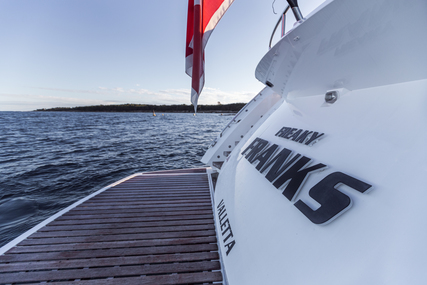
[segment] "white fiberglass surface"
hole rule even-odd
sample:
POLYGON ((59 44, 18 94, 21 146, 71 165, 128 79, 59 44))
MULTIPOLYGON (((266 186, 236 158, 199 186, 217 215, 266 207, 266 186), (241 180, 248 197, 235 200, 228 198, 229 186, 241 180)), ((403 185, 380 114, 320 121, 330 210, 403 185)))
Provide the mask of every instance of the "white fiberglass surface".
POLYGON ((273 90, 284 96, 310 96, 329 89, 342 88, 353 90, 417 80, 421 80, 427 77, 427 55, 425 48, 427 44, 427 35, 425 31, 427 27, 427 0, 409 0, 405 1, 395 0, 362 0, 358 1, 348 0, 336 0, 327 4, 291 31, 268 52, 260 62, 256 71, 256 78, 265 84, 268 80, 269 85, 274 85, 273 90))
MULTIPOLYGON (((224 209, 216 224, 221 230, 221 221, 228 220, 222 229, 230 229, 233 235, 226 242, 236 241, 226 256, 227 247, 224 240, 229 234, 219 231, 221 249, 229 284, 424 284, 427 277, 424 262, 427 251, 427 227, 424 221, 426 215, 427 153, 425 149, 427 134, 425 127, 427 123, 427 79, 410 82, 350 91, 341 97, 333 104, 325 104, 324 94, 288 99, 251 137, 239 151, 234 151, 223 167, 215 193, 215 209, 223 200, 224 209), (267 170, 263 173, 256 169, 258 161, 251 162, 242 153, 257 137, 310 159, 309 167, 320 163, 326 165, 321 170, 309 173, 301 185, 300 190, 291 201, 282 195, 283 187, 278 189, 266 177, 267 170), (315 211, 320 205, 309 194, 310 190, 327 176, 338 171, 372 186, 364 194, 349 187, 335 186, 351 200, 351 205, 324 225, 315 224, 293 205, 300 199, 315 211), (316 143, 311 146, 275 135, 284 127, 325 133, 316 143)), ((217 209, 216 216, 221 214, 217 209)))

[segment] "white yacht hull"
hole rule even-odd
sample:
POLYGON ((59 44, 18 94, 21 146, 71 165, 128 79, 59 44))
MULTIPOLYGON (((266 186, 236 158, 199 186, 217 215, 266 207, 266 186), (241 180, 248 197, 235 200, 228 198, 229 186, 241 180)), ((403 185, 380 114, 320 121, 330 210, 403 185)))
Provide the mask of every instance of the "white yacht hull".
MULTIPOLYGON (((227 284, 424 284, 427 279, 424 262, 427 251, 427 227, 424 222, 427 211, 427 153, 425 149, 427 117, 427 54, 425 50, 427 43, 427 4, 424 0, 394 1, 362 1, 338 0, 328 2, 292 30, 266 54, 256 71, 257 78, 270 86, 269 91, 281 96, 261 120, 245 134, 222 164, 214 195, 216 225, 227 284), (337 99, 326 102, 324 95, 329 92, 337 99)), ((226 138, 220 138, 207 154, 213 153, 222 146, 226 138)))

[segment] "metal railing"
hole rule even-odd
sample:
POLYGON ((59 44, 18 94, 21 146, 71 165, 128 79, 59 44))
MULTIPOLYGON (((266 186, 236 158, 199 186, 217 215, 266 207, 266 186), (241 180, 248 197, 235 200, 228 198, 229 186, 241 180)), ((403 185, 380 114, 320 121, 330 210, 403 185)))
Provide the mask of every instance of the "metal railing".
POLYGON ((286 15, 286 13, 290 10, 290 6, 288 5, 285 9, 281 16, 280 17, 274 28, 270 38, 269 45, 269 49, 271 49, 271 46, 273 38, 280 23, 282 23, 282 28, 281 37, 283 37, 285 33, 286 15))
POLYGON ((294 15, 297 22, 302 22, 304 19, 298 6, 297 0, 287 0, 288 4, 275 26, 271 36, 270 39, 269 45, 269 49, 271 49, 271 46, 273 38, 278 27, 281 22, 282 24, 282 29, 281 36, 282 38, 285 34, 286 17, 286 13, 291 9, 294 15))

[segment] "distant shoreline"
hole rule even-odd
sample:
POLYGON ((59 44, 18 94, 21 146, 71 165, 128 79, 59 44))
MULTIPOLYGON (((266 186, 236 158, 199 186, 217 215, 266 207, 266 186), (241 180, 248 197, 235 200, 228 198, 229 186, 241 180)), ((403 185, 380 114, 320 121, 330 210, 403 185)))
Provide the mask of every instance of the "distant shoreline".
MULTIPOLYGON (((37 109, 36 112, 54 111, 57 112, 116 112, 153 113, 194 113, 194 107, 191 105, 187 105, 183 104, 179 105, 157 105, 135 104, 122 104, 120 105, 99 105, 93 106, 71 107, 62 107, 37 109)), ((231 103, 233 104, 203 105, 198 105, 197 112, 200 113, 235 113, 241 110, 247 103, 231 103)))

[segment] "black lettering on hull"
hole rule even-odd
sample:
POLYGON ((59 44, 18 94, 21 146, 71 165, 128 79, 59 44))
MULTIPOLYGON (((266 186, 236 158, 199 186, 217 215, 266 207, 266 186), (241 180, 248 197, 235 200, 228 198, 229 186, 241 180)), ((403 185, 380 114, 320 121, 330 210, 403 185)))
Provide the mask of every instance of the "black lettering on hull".
POLYGON ((294 164, 285 171, 273 184, 277 188, 279 188, 287 183, 286 187, 282 193, 288 200, 292 201, 306 179, 309 174, 314 171, 322 169, 326 167, 326 165, 320 163, 313 166, 307 168, 301 169, 312 160, 304 156, 294 164))
POLYGON ((286 127, 283 127, 274 135, 286 139, 291 140, 308 146, 312 145, 317 141, 321 139, 324 135, 324 133, 315 132, 302 129, 286 127))
POLYGON ((228 218, 226 220, 227 215, 224 200, 221 200, 219 204, 217 205, 217 209, 220 226, 221 236, 223 238, 224 248, 226 248, 226 255, 228 256, 232 249, 236 243, 234 239, 233 233, 231 227, 231 225, 228 218))
POLYGON ((341 213, 343 213, 347 208, 351 206, 351 199, 346 195, 334 187, 341 183, 346 185, 362 193, 369 189, 372 186, 368 184, 350 176, 340 172, 335 172, 330 174, 310 189, 309 195, 321 205, 317 210, 313 210, 302 201, 298 200, 294 205, 311 221, 316 224, 325 224, 331 221, 341 213))
MULTIPOLYGON (((256 138, 242 154, 244 154, 249 150, 245 157, 250 163, 256 165, 256 169, 261 173, 267 172, 264 177, 274 185, 278 189, 283 189, 282 194, 290 201, 294 201, 302 187, 305 181, 311 173, 324 170, 327 166, 321 163, 310 166, 308 166, 313 160, 298 153, 294 155, 291 150, 284 148, 279 151, 279 146, 275 144, 267 148, 269 142, 260 138, 256 138)), ((331 221, 351 206, 351 198, 335 188, 340 183, 344 184, 362 193, 373 186, 340 172, 334 172, 324 178, 309 190, 309 196, 322 205, 317 210, 313 210, 302 201, 298 200, 294 205, 312 222, 316 224, 325 224, 331 221)), ((275 136, 290 137, 297 134, 299 130, 283 127, 275 136)), ((324 135, 314 132, 310 138, 305 142, 309 144, 324 135)), ((307 131, 301 134, 302 131, 297 135, 306 137, 310 132, 307 131)), ((232 237, 231 227, 230 232, 232 237)))

